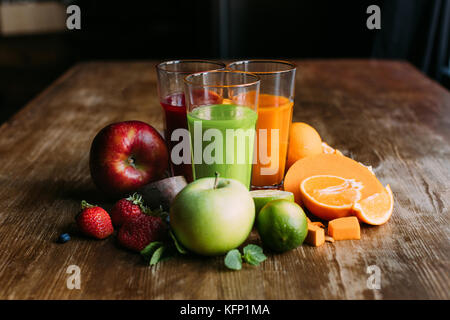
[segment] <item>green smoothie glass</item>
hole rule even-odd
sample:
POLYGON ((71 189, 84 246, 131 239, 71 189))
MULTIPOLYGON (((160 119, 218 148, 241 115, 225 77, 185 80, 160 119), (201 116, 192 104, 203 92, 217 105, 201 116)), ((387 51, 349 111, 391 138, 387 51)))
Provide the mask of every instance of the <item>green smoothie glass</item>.
POLYGON ((214 177, 216 171, 224 178, 230 178, 240 181, 249 189, 251 179, 254 147, 255 131, 260 82, 259 77, 248 72, 232 71, 210 71, 191 74, 185 77, 185 92, 187 111, 187 119, 190 136, 193 174, 193 178, 214 177))

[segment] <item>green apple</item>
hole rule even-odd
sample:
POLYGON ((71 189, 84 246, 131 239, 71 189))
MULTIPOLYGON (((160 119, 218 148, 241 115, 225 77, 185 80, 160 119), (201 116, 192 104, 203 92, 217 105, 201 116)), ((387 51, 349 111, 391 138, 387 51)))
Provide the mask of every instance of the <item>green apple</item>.
POLYGON ((170 211, 170 225, 178 241, 189 250, 198 254, 207 256, 222 255, 242 244, 248 237, 252 229, 255 218, 255 205, 248 189, 238 180, 217 178, 201 178, 186 186, 174 199, 170 211))

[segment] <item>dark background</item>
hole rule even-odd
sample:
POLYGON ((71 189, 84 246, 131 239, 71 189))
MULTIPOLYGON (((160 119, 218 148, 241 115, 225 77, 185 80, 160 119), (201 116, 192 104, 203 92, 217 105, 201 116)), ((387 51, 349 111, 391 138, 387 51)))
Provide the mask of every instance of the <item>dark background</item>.
POLYGON ((117 60, 191 58, 232 59, 243 58, 371 58, 408 60, 430 77, 449 88, 449 74, 450 0, 350 0, 346 1, 328 0, 201 0, 111 1, 80 0, 76 1, 63 1, 64 5, 77 4, 81 9, 81 29, 59 33, 16 36, 0 36, 0 123, 4 121, 75 63, 88 60, 117 60), (367 7, 373 4, 380 5, 382 19, 381 30, 370 30, 366 27, 367 7))

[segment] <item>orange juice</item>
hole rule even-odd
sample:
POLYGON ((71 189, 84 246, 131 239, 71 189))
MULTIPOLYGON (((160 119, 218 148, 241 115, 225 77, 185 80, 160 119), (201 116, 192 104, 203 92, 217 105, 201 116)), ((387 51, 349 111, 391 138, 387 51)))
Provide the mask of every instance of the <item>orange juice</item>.
POLYGON ((257 137, 256 162, 253 166, 252 173, 252 186, 258 187, 279 185, 283 180, 285 169, 290 125, 292 120, 293 102, 285 97, 267 94, 260 94, 259 97, 257 128, 257 137), (266 128, 267 136, 267 146, 262 143, 263 134, 259 131, 266 128), (272 130, 273 129, 278 129, 278 136, 272 130), (260 150, 263 148, 267 150, 260 150))
MULTIPOLYGON (((293 102, 286 97, 268 94, 260 94, 258 105, 258 116, 256 128, 255 155, 252 170, 252 178, 251 185, 254 187, 277 187, 282 183, 284 176, 287 157, 287 153, 290 125, 292 120, 293 102)), ((255 92, 247 92, 249 93, 235 95, 232 100, 237 105, 245 104, 248 101, 254 100, 255 92)))
MULTIPOLYGON (((288 61, 257 59, 252 60, 246 60, 236 61, 227 65, 227 69, 242 71, 257 75, 260 79, 260 87, 258 115, 256 137, 260 140, 255 143, 257 150, 255 150, 254 164, 252 168, 252 187, 256 189, 280 187, 283 181, 287 157, 288 142, 290 126, 292 119, 294 95, 295 91, 295 82, 296 66, 288 61)), ((239 96, 237 91, 234 96, 239 96)), ((238 105, 239 101, 233 101, 238 105)))

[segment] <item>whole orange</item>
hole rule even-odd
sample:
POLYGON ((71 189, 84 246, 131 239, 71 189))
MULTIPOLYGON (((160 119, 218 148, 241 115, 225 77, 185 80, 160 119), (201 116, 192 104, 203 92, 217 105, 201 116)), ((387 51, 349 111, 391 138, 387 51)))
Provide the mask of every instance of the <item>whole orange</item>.
POLYGON ((293 122, 290 129, 287 163, 287 169, 296 162, 296 161, 305 157, 320 154, 323 152, 322 144, 322 140, 318 132, 314 128, 307 124, 302 122, 293 122))

